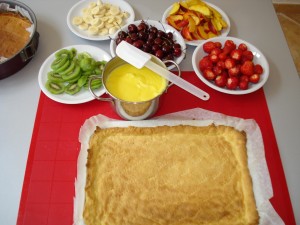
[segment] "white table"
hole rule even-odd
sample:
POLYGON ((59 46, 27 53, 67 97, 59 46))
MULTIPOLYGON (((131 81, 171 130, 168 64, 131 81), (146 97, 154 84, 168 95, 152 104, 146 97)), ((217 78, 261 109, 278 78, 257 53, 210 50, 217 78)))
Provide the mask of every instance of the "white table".
MULTIPOLYGON (((48 1, 32 0, 22 0, 35 12, 38 22, 38 31, 40 35, 40 42, 38 52, 34 59, 23 69, 15 75, 0 81, 0 208, 0 223, 8 225, 16 224, 26 164, 40 92, 37 79, 40 66, 47 57, 56 50, 69 45, 82 44, 95 45, 109 52, 109 41, 95 42, 82 39, 71 33, 66 24, 66 17, 68 10, 78 1, 72 0, 61 1, 57 0, 48 1)), ((291 199, 293 205, 296 222, 300 224, 300 181, 298 173, 300 172, 300 118, 300 82, 283 33, 270 0, 231 0, 223 1, 211 0, 210 2, 217 5, 227 13, 231 22, 231 30, 229 35, 243 39, 257 46, 266 56, 270 65, 270 77, 264 88, 279 148, 291 199)), ((175 1, 169 0, 160 1, 156 0, 151 1, 143 0, 128 0, 135 10, 136 19, 148 19, 160 20, 165 9, 175 1)), ((191 58, 194 47, 187 47, 187 57, 181 65, 182 70, 192 70, 191 58)))

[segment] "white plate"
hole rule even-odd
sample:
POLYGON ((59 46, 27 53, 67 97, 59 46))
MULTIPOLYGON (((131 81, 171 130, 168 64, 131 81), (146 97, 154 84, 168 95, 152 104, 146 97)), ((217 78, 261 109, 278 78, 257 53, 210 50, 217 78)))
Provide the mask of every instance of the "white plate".
MULTIPOLYGON (((148 25, 153 26, 160 30, 162 30, 166 32, 172 32, 173 34, 173 38, 176 42, 177 43, 181 45, 182 52, 181 56, 174 59, 174 61, 178 64, 180 64, 184 58, 185 56, 186 45, 184 40, 180 33, 174 28, 167 24, 162 23, 157 21, 151 20, 144 20, 148 25)), ((127 24, 122 27, 121 27, 119 31, 118 30, 112 38, 112 39, 110 43, 110 52, 113 57, 117 56, 116 55, 116 44, 115 40, 117 39, 118 33, 120 30, 127 32, 128 30, 127 28, 129 24, 127 24)), ((136 25, 140 24, 142 20, 140 20, 130 23, 136 25)), ((171 69, 175 67, 176 66, 172 65, 167 68, 170 69, 171 69)))
MULTIPOLYGON (((219 37, 226 37, 228 34, 230 30, 230 22, 229 18, 225 12, 223 10, 216 6, 208 2, 204 1, 202 2, 204 2, 208 5, 212 7, 218 11, 222 16, 224 20, 225 20, 228 25, 227 28, 223 29, 219 37)), ((197 46, 207 40, 197 40, 189 41, 185 40, 186 44, 194 46, 197 46)), ((168 23, 167 22, 166 18, 168 17, 170 10, 171 12, 172 6, 172 4, 164 13, 162 19, 163 22, 166 23, 168 23)))
MULTIPOLYGON (((67 104, 77 104, 87 102, 93 100, 94 98, 89 91, 84 89, 84 88, 79 92, 74 95, 70 95, 65 93, 57 95, 55 95, 51 93, 45 88, 45 84, 47 81, 47 75, 50 70, 51 72, 51 63, 54 61, 55 57, 55 53, 61 50, 61 49, 60 49, 49 56, 44 62, 41 67, 39 71, 38 79, 39 85, 44 94, 54 101, 67 104)), ((100 61, 102 60, 109 61, 111 58, 110 54, 99 48, 93 46, 87 45, 76 45, 72 46, 69 46, 62 49, 67 49, 75 48, 77 51, 77 53, 86 52, 88 52, 95 60, 100 61)), ((105 93, 105 91, 104 87, 102 87, 98 90, 94 92, 99 96, 105 93)))
POLYGON ((196 73, 201 80, 202 81, 207 85, 212 88, 220 92, 221 92, 234 95, 239 95, 251 93, 257 90, 263 86, 266 82, 269 76, 269 65, 267 60, 260 50, 258 49, 253 45, 244 40, 232 37, 214 37, 216 38, 209 39, 209 41, 218 42, 222 43, 222 47, 223 47, 226 40, 232 40, 237 46, 241 43, 245 43, 250 51, 252 51, 252 52, 254 56, 253 60, 254 64, 255 64, 259 63, 263 68, 263 72, 260 76, 260 80, 257 84, 251 83, 249 83, 249 88, 246 90, 231 90, 224 88, 219 87, 212 82, 203 77, 202 73, 199 68, 199 61, 208 54, 203 51, 203 45, 205 42, 201 43, 194 51, 192 57, 192 62, 193 68, 196 73))
MULTIPOLYGON (((80 37, 85 39, 99 41, 103 40, 107 40, 109 39, 111 35, 99 36, 101 35, 90 35, 85 31, 81 30, 76 26, 72 24, 72 18, 75 16, 81 16, 82 14, 82 9, 88 7, 89 3, 94 2, 98 2, 95 0, 81 0, 72 7, 69 11, 67 17, 67 24, 70 30, 76 35, 80 37)), ((131 15, 124 22, 124 24, 134 21, 135 15, 133 8, 125 1, 123 0, 101 0, 103 4, 104 3, 109 3, 113 5, 119 6, 122 11, 126 11, 131 15)))

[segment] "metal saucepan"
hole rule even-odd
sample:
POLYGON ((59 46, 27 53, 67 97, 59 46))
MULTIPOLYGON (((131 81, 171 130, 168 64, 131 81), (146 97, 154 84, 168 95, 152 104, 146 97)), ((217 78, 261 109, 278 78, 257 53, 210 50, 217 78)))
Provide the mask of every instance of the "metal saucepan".
MULTIPOLYGON (((141 120, 149 118, 155 114, 159 106, 159 100, 161 95, 166 92, 168 88, 172 85, 172 83, 168 84, 163 92, 154 98, 147 101, 135 102, 131 102, 122 100, 114 96, 107 89, 106 85, 106 81, 112 70, 124 64, 128 63, 116 56, 107 63, 103 71, 102 76, 93 76, 89 81, 89 89, 92 95, 97 99, 101 101, 106 101, 111 102, 114 109, 118 115, 122 118, 126 120, 141 120), (91 88, 91 82, 96 79, 102 79, 102 83, 105 89, 107 94, 109 94, 109 97, 105 97, 97 96, 91 88)), ((165 63, 170 63, 175 65, 178 71, 178 76, 181 76, 181 72, 179 66, 174 61, 168 60, 163 62, 155 56, 152 56, 152 60, 157 64, 163 66, 161 67, 167 68, 165 63)))

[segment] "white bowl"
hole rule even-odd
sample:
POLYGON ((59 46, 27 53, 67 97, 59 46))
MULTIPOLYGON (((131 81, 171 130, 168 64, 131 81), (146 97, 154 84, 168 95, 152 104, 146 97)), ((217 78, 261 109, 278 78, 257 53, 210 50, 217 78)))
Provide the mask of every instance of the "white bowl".
POLYGON ((269 76, 269 65, 267 60, 260 50, 253 45, 244 40, 232 37, 216 37, 211 39, 210 39, 205 42, 202 43, 194 50, 192 57, 192 62, 193 68, 197 75, 205 84, 214 89, 220 92, 221 92, 234 95, 239 95, 251 93, 261 88, 266 82, 269 76), (206 42, 211 41, 216 42, 220 42, 223 48, 223 46, 226 40, 232 40, 237 46, 241 43, 245 43, 250 51, 252 51, 254 57, 253 59, 253 63, 256 64, 260 64, 263 68, 263 72, 260 76, 260 78, 259 82, 255 84, 249 82, 249 88, 246 90, 242 90, 238 89, 234 90, 230 90, 226 88, 219 87, 212 81, 207 80, 203 75, 199 68, 199 61, 208 54, 203 51, 203 46, 206 42))
MULTIPOLYGON (((225 37, 229 34, 230 28, 230 22, 229 18, 225 12, 221 9, 215 5, 209 2, 203 1, 204 2, 208 5, 212 7, 218 11, 222 16, 222 17, 228 25, 227 28, 223 29, 219 37, 225 37)), ((202 43, 206 41, 207 40, 195 40, 189 41, 185 40, 186 44, 188 45, 197 46, 202 43)), ((167 23, 167 22, 166 18, 168 17, 170 10, 171 12, 172 6, 171 4, 171 6, 167 8, 162 17, 162 21, 163 23, 167 23)))
MULTIPOLYGON (((162 30, 166 32, 172 32, 173 34, 173 40, 177 41, 175 42, 181 45, 182 52, 181 56, 175 58, 174 61, 178 64, 180 64, 184 58, 185 56, 186 45, 184 40, 180 33, 174 28, 167 24, 162 23, 158 21, 150 20, 140 20, 129 23, 120 28, 115 34, 112 38, 111 42, 110 43, 110 52, 113 58, 114 57, 116 56, 116 44, 115 40, 117 39, 118 33, 120 30, 127 32, 128 30, 128 25, 131 24, 139 25, 142 21, 145 21, 149 26, 153 26, 160 30, 162 30)), ((171 69, 175 67, 175 66, 171 65, 173 66, 169 66, 168 69, 171 69)))
MULTIPOLYGON (((101 41, 102 40, 107 40, 109 39, 111 35, 102 35, 104 36, 96 35, 89 35, 87 31, 81 30, 76 26, 72 24, 72 18, 75 16, 82 16, 82 10, 87 7, 88 7, 91 2, 98 2, 95 0, 82 0, 78 2, 69 10, 69 11, 67 15, 67 24, 70 30, 76 35, 82 38, 89 40, 101 41)), ((103 0, 100 2, 105 3, 109 3, 116 6, 119 6, 120 9, 129 13, 129 17, 125 20, 125 23, 129 23, 134 21, 135 15, 133 8, 126 1, 122 0, 103 0)))

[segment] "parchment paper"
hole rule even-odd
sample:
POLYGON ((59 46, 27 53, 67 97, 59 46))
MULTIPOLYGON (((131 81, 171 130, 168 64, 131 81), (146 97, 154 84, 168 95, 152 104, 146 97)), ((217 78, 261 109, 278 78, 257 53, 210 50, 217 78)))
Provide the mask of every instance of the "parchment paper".
POLYGON ((248 166, 252 177, 254 193, 260 218, 260 225, 267 225, 271 224, 282 225, 284 223, 274 209, 269 200, 273 195, 272 185, 265 157, 263 141, 260 129, 257 123, 253 120, 249 119, 247 120, 235 117, 227 116, 223 114, 210 111, 198 108, 169 114, 149 120, 137 121, 124 121, 114 120, 102 115, 96 115, 86 120, 80 130, 79 139, 81 146, 81 150, 79 154, 77 169, 78 173, 75 182, 74 215, 74 224, 79 225, 84 225, 83 216, 83 212, 85 193, 86 171, 87 151, 89 144, 89 138, 94 132, 97 126, 102 128, 115 127, 126 127, 131 126, 146 127, 150 127, 166 125, 172 126, 181 124, 197 126, 206 126, 211 124, 231 126, 241 131, 243 130, 247 133, 248 166))

